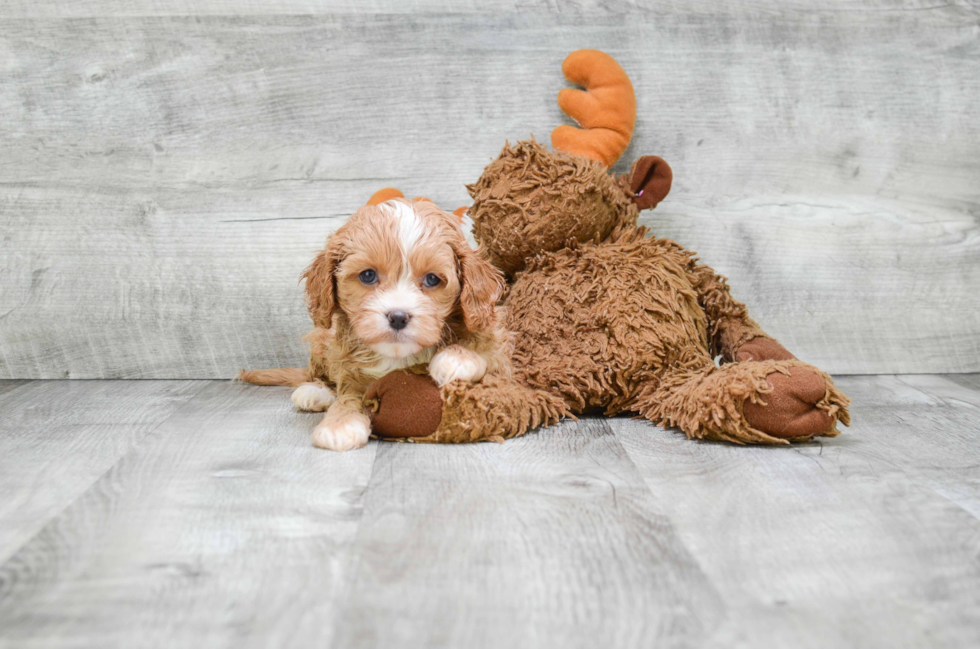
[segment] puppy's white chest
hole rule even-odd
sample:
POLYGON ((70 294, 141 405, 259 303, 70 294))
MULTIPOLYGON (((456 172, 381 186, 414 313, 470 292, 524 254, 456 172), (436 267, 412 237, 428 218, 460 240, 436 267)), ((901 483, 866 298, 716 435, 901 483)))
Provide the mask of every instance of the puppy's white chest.
POLYGON ((391 358, 383 355, 380 361, 375 365, 367 368, 363 371, 371 377, 379 378, 393 371, 407 368, 420 364, 427 364, 432 358, 435 352, 435 347, 429 347, 415 354, 401 358, 391 358))

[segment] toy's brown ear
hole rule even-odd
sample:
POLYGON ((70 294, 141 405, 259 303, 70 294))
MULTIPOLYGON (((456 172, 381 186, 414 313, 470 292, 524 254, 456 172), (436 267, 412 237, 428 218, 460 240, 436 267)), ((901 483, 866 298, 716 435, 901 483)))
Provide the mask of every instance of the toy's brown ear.
POLYGON ((632 166, 629 178, 630 188, 634 194, 633 200, 640 210, 653 208, 667 196, 670 190, 672 182, 672 171, 668 163, 658 156, 642 156, 632 166))

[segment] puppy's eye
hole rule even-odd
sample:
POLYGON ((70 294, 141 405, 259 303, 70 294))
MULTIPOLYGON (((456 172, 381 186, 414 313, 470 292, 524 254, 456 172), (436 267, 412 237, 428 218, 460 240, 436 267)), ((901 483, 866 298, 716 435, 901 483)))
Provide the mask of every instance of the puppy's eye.
POLYGON ((425 287, 433 288, 439 285, 442 281, 440 277, 432 273, 428 273, 423 279, 423 283, 425 287))
POLYGON ((358 277, 361 282, 366 285, 371 285, 376 283, 378 279, 376 271, 373 269, 367 269, 359 273, 358 277))

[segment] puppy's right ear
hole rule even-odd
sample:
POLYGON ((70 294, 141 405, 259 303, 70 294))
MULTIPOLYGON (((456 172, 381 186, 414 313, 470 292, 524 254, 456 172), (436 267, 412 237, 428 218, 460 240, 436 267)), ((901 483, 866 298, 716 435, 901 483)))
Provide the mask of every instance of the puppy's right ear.
POLYGON ((301 277, 305 282, 306 301, 310 315, 316 327, 329 328, 331 325, 332 315, 337 307, 335 279, 336 267, 340 260, 340 247, 336 235, 332 235, 328 240, 324 249, 319 252, 312 262, 305 270, 301 277))

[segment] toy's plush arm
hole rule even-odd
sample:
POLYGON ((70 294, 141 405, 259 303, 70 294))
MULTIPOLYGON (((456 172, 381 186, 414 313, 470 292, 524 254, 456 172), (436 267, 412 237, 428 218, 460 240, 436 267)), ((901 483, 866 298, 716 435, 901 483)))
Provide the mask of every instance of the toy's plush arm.
POLYGON ((371 414, 373 433, 380 437, 408 440, 415 442, 452 443, 484 441, 499 441, 521 435, 533 428, 554 424, 568 414, 566 405, 556 396, 524 386, 508 376, 488 374, 480 382, 455 381, 439 389, 427 374, 420 373, 414 368, 409 371, 394 371, 379 379, 369 387, 365 396, 365 406, 371 414))
POLYGON ((698 294, 700 303, 708 318, 710 351, 713 356, 721 355, 725 362, 753 360, 790 360, 796 358, 760 327, 749 315, 746 307, 731 296, 727 280, 706 265, 695 264, 688 274, 698 294))

